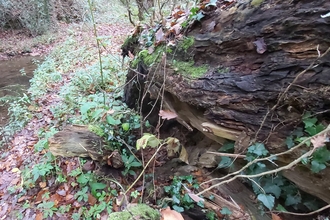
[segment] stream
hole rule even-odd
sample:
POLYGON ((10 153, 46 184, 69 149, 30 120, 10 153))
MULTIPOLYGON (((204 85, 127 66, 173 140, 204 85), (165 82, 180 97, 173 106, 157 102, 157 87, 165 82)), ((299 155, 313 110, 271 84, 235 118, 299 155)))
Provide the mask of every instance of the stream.
POLYGON ((0 127, 6 124, 8 119, 7 110, 8 106, 5 102, 5 99, 10 99, 14 97, 18 97, 28 89, 29 85, 29 79, 33 77, 33 72, 37 66, 33 62, 33 60, 40 60, 40 57, 24 56, 22 57, 14 58, 11 60, 0 60, 0 79, 1 77, 0 84, 0 127))

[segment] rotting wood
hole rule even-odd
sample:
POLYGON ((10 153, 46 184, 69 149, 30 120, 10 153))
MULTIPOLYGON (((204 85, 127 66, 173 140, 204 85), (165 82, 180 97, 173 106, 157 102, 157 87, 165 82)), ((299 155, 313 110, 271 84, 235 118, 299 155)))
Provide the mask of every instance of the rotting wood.
MULTIPOLYGON (((130 84, 125 90, 126 101, 130 104, 143 88, 144 83, 152 81, 155 88, 150 92, 152 97, 156 97, 163 85, 165 89, 165 101, 175 110, 179 119, 202 132, 208 137, 220 143, 225 140, 211 133, 203 131, 202 123, 211 123, 221 127, 239 132, 241 137, 236 140, 235 151, 241 153, 253 142, 257 141, 265 143, 269 151, 274 154, 287 150, 285 143, 285 139, 300 122, 305 111, 322 112, 330 108, 330 53, 319 59, 317 58, 330 47, 329 30, 330 18, 325 18, 320 16, 328 13, 330 6, 330 2, 326 0, 314 1, 310 0, 302 1, 278 1, 264 0, 259 7, 251 6, 250 1, 237 3, 227 10, 218 9, 208 13, 203 20, 195 25, 186 33, 195 39, 195 44, 187 51, 196 66, 207 64, 209 68, 206 74, 198 78, 191 78, 183 75, 171 65, 171 60, 186 61, 186 56, 172 54, 165 65, 155 65, 148 70, 141 64, 139 71, 143 74, 151 73, 145 77, 138 76, 138 83, 142 88, 136 89, 130 84), (290 87, 277 107, 273 109, 278 100, 289 85, 290 87), (315 62, 314 66, 307 71, 303 72, 308 66, 315 62), (215 22, 213 31, 209 29, 211 22, 215 22), (164 81, 164 72, 166 76, 164 81)), ((296 183, 302 190, 326 201, 330 201, 330 194, 326 191, 330 186, 327 180, 330 176, 328 167, 321 175, 321 179, 316 174, 312 174, 307 170, 290 175, 284 174, 289 179, 296 183), (311 188, 311 183, 323 182, 311 188)), ((284 159, 292 161, 301 155, 297 150, 284 159)), ((330 115, 327 111, 323 116, 327 124, 329 121, 330 115)), ((135 75, 131 70, 128 75, 128 81, 135 75)))
POLYGON ((121 156, 118 152, 114 151, 105 150, 104 145, 102 138, 90 131, 89 132, 88 126, 72 125, 74 126, 67 126, 61 131, 57 133, 52 137, 48 139, 50 152, 55 156, 70 157, 89 157, 96 161, 103 163, 107 163, 115 168, 123 167, 123 162, 121 156))

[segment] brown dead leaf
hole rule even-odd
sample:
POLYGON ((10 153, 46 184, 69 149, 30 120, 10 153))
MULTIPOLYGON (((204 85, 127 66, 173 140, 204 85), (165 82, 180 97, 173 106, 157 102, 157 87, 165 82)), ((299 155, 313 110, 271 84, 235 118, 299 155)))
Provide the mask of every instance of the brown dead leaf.
POLYGON ((164 36, 164 32, 163 32, 162 28, 158 28, 160 29, 155 33, 156 43, 156 44, 160 44, 159 43, 164 41, 165 40, 164 36))
POLYGON ((176 153, 178 153, 180 149, 180 143, 178 139, 171 137, 170 137, 166 139, 167 147, 168 158, 169 157, 174 157, 176 153))
POLYGON ((162 214, 161 220, 184 220, 184 219, 180 213, 175 211, 176 210, 172 210, 168 207, 166 208, 161 210, 161 214, 162 214))
POLYGON ((131 57, 132 61, 135 57, 131 52, 132 51, 128 51, 128 55, 130 59, 131 57))
POLYGON ((272 214, 272 220, 281 220, 283 219, 279 216, 273 213, 272 214))
POLYGON ((36 215, 35 220, 42 220, 43 218, 43 213, 42 212, 38 212, 36 215))
POLYGON ((160 110, 159 113, 159 117, 160 115, 162 119, 164 119, 168 120, 173 119, 177 117, 177 114, 174 112, 172 112, 168 110, 160 110))
POLYGON ((44 201, 43 196, 47 191, 48 193, 48 189, 46 188, 41 190, 40 190, 37 195, 35 200, 35 204, 37 204, 43 201, 44 201))
POLYGON ((185 148, 182 146, 180 154, 179 159, 187 164, 189 164, 188 156, 189 156, 185 148))
POLYGON ((66 194, 65 200, 68 201, 72 200, 72 199, 74 196, 70 194, 68 194, 67 196, 66 194))
POLYGON ((96 204, 97 200, 95 197, 90 194, 88 194, 88 203, 92 206, 94 206, 96 204))
POLYGON ((327 139, 326 134, 322 134, 324 135, 318 135, 314 137, 311 140, 312 145, 313 143, 314 149, 316 149, 324 146, 327 139))
POLYGON ((41 188, 45 188, 47 185, 47 183, 45 182, 40 182, 39 185, 41 188))

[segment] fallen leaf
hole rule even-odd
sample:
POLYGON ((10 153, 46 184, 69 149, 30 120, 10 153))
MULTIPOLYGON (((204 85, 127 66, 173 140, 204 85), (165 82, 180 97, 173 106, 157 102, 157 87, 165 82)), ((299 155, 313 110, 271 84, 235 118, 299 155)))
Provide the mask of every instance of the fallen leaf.
POLYGON ((39 185, 41 188, 45 188, 47 186, 46 182, 40 182, 39 185))
POLYGON ((281 217, 280 217, 277 215, 273 213, 272 214, 272 220, 282 220, 281 217))
POLYGON ((88 194, 88 203, 92 206, 94 206, 96 204, 97 200, 95 197, 90 194, 88 194))
POLYGON ((176 153, 178 153, 180 149, 180 143, 178 139, 171 137, 170 137, 166 139, 167 147, 168 158, 169 157, 174 157, 176 153))
POLYGON ((184 220, 184 219, 180 213, 174 210, 172 210, 168 207, 166 208, 161 210, 162 217, 161 220, 184 220))
POLYGON ((67 196, 66 194, 65 200, 67 201, 71 200, 74 196, 70 194, 68 194, 67 196))
POLYGON ((35 220, 42 220, 43 218, 43 214, 44 213, 41 212, 37 213, 37 214, 35 218, 35 220))
POLYGON ((179 159, 187 164, 189 164, 188 156, 189 156, 185 148, 182 146, 180 154, 179 159))
POLYGON ((159 117, 160 115, 162 119, 164 119, 168 120, 173 119, 177 117, 177 114, 174 112, 172 112, 168 110, 160 110, 159 113, 159 117))
POLYGON ((35 204, 37 204, 41 202, 42 201, 44 201, 43 196, 47 191, 48 193, 48 189, 43 189, 39 191, 37 195, 35 200, 35 204))
POLYGON ((322 134, 324 135, 318 135, 314 137, 311 140, 312 145, 313 143, 314 149, 322 147, 326 144, 325 143, 327 140, 326 134, 322 134))
POLYGON ((12 171, 14 173, 19 172, 20 174, 20 170, 17 168, 13 168, 12 171))
POLYGON ((164 41, 165 40, 164 36, 164 32, 163 32, 162 28, 158 28, 160 29, 155 33, 156 42, 157 44, 164 41))

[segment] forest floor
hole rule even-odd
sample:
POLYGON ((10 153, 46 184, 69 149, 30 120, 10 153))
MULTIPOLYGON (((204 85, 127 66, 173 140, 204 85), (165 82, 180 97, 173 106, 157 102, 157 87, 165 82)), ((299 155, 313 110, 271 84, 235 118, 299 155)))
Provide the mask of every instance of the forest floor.
MULTIPOLYGON (((48 131, 53 122, 55 117, 50 109, 61 102, 58 97, 58 93, 64 85, 70 81, 71 77, 67 72, 63 73, 63 77, 59 81, 48 84, 47 92, 33 100, 27 108, 31 108, 29 113, 25 112, 26 114, 22 117, 29 117, 27 123, 22 130, 15 134, 8 144, 8 148, 2 151, 0 165, 1 176, 0 185, 0 215, 1 219, 40 219, 44 218, 59 219, 68 219, 72 214, 72 210, 78 210, 76 217, 79 219, 83 211, 84 203, 89 203, 91 207, 97 202, 95 198, 88 193, 88 201, 80 202, 78 197, 74 196, 73 191, 74 185, 69 176, 65 176, 69 181, 60 181, 58 178, 59 173, 53 169, 57 163, 58 168, 68 174, 68 169, 73 170, 80 166, 79 158, 56 159, 50 163, 44 161, 48 152, 44 149, 39 152, 35 149, 35 145, 41 140, 40 131, 48 131), (56 172, 49 176, 51 170, 56 172), (40 170, 33 169, 39 166, 40 170)), ((15 31, 10 31, 2 32, 0 37, 2 45, 8 45, 1 50, 0 59, 6 59, 21 55, 46 55, 50 53, 54 47, 58 47, 69 37, 80 47, 84 47, 93 52, 97 51, 97 46, 93 31, 93 29, 81 29, 77 28, 69 35, 56 33, 56 37, 48 36, 43 36, 43 38, 50 37, 46 42, 28 37, 26 34, 15 31)), ((118 24, 98 25, 97 30, 98 36, 107 36, 111 37, 111 45, 102 51, 110 56, 115 56, 120 57, 121 50, 120 48, 125 39, 132 29, 131 25, 124 23, 118 24)), ((76 62, 74 68, 79 68, 89 63, 76 62)), ((95 210, 89 218, 95 217, 101 213, 95 210)), ((68 34, 67 27, 61 27, 61 30, 68 34)), ((92 63, 97 59, 90 59, 89 62, 92 63)), ((97 56, 97 52, 95 54, 89 56, 97 56)))

